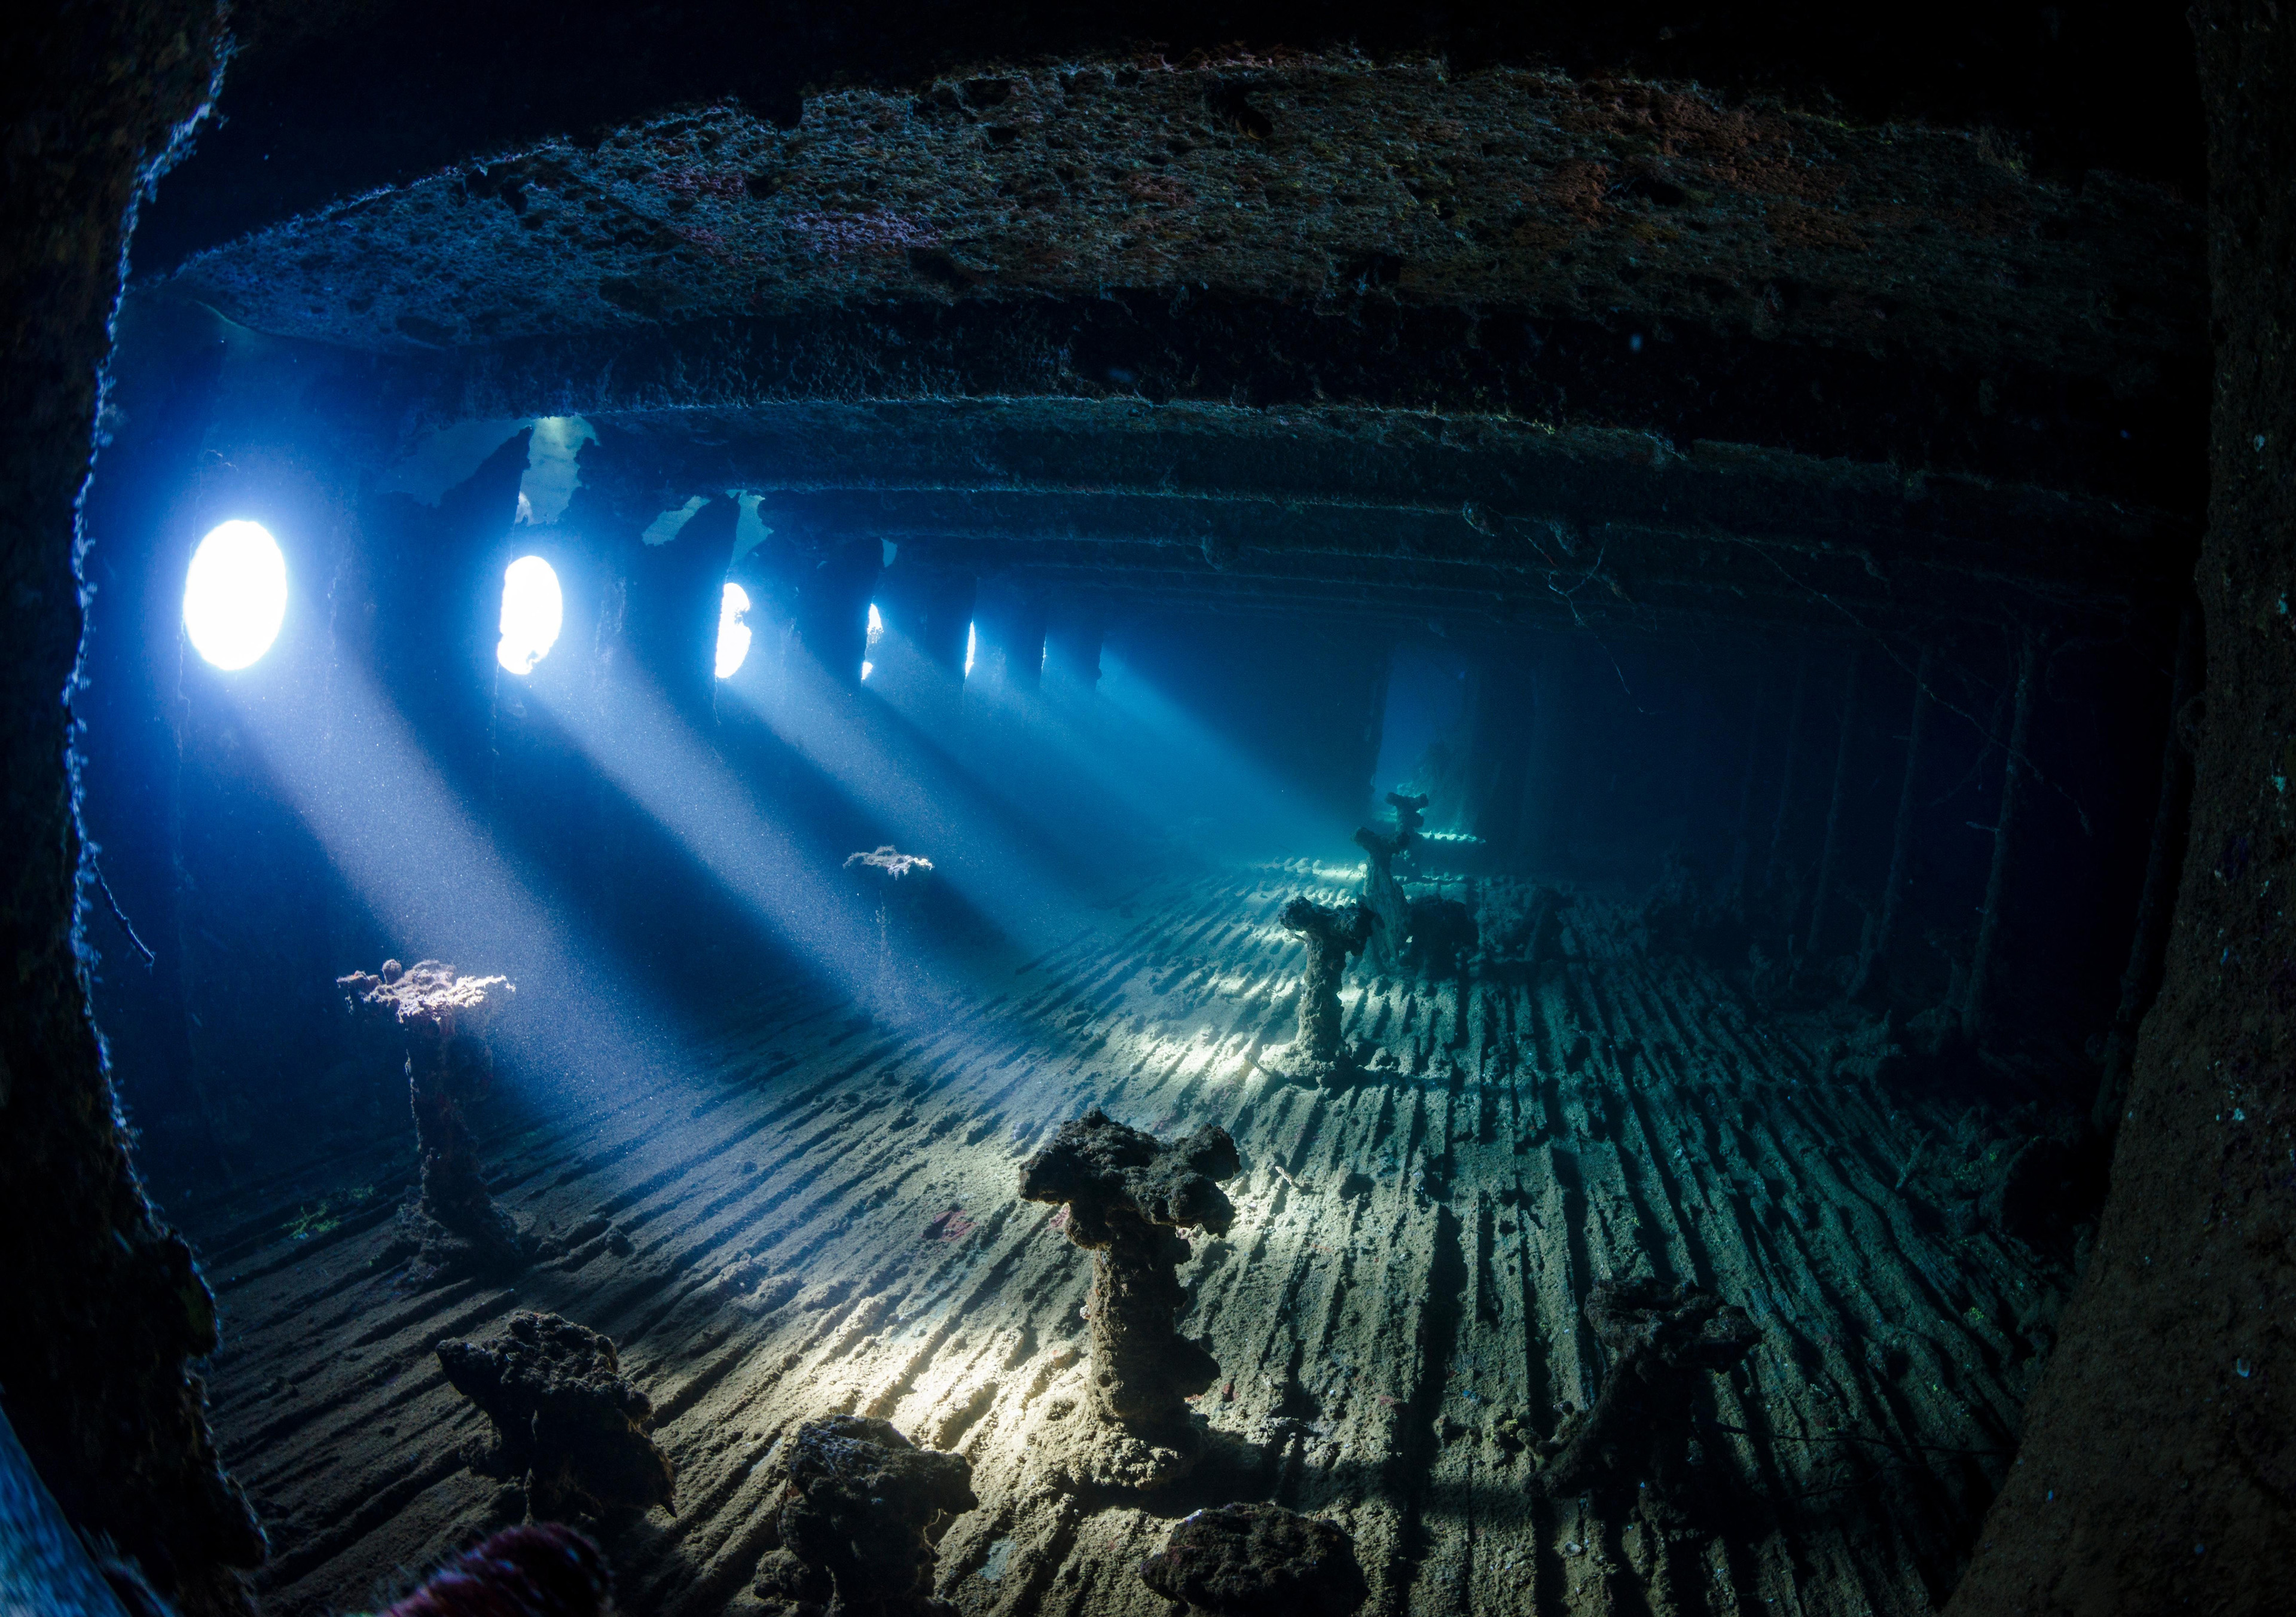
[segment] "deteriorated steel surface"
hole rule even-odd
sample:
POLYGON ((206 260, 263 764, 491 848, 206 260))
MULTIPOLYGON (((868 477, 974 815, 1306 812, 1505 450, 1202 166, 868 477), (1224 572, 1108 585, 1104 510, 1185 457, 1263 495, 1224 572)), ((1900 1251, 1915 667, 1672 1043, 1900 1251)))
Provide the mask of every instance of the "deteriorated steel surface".
POLYGON ((8 358, 0 373, 0 596, 7 603, 6 652, 0 666, 0 837, 11 853, 0 896, 0 957, 8 962, 0 1052, 0 1274, 6 1276, 8 1325, 0 1334, 0 1401, 25 1451, 75 1529, 108 1538, 185 1617, 225 1617, 253 1609, 242 1574, 265 1559, 266 1539, 239 1488, 219 1469, 208 1427, 204 1378, 193 1370, 219 1343, 215 1301, 189 1247, 148 1201, 130 1157, 132 1138, 89 1008, 93 951, 79 922, 85 876, 71 692, 79 677, 86 533, 81 522, 127 240, 137 207, 206 112, 226 45, 218 8, 193 0, 136 0, 102 7, 37 8, 11 14, 0 58, 8 157, 0 166, 0 323, 8 358))
POLYGON ((360 198, 196 257, 177 274, 180 287, 258 329, 360 345, 458 345, 861 302, 1086 296, 1133 288, 1312 300, 1380 288, 1409 305, 1507 307, 1704 327, 1761 339, 1939 356, 2000 355, 2136 387, 2148 364, 2200 344, 2198 215, 2163 192, 2095 173, 2079 192, 2030 177, 2009 149, 1980 134, 1866 127, 1669 85, 1312 58, 1151 68, 1092 62, 939 82, 914 97, 862 89, 815 96, 791 132, 723 106, 624 128, 593 148, 562 142, 360 198))
POLYGON ((1957 1617, 2001 1617, 2029 1611, 2269 1611, 2288 1604, 2286 1569, 2296 1563, 2296 1362, 2284 1321, 2296 1290, 2295 1072, 2287 1058, 2296 984, 2282 897, 2296 870, 2296 818, 2284 788, 2296 751, 2296 677, 2286 606, 2296 583, 2287 536, 2296 523, 2296 284, 2287 273, 2296 245, 2296 37, 2273 0, 2205 0, 2192 10, 2210 120, 2212 273, 2220 334, 2211 446, 2210 524, 2196 581, 2207 625, 2207 717, 2197 739, 2190 837, 2161 994, 2143 1025, 2094 1255, 2064 1318, 2061 1344, 2025 1413, 2020 1452, 1949 1610, 1957 1617))

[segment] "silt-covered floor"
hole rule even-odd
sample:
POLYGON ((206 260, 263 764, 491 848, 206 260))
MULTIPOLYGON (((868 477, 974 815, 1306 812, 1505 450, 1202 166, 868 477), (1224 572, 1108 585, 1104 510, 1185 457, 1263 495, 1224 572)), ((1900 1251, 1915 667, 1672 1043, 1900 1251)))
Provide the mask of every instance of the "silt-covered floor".
MULTIPOLYGON (((1631 911, 1581 900, 1564 964, 1541 972, 1488 960, 1456 983, 1349 975, 1347 1032, 1384 1052, 1347 1086, 1310 1090, 1258 1069, 1255 1055, 1292 1034, 1301 951, 1274 919, 1290 896, 1345 897, 1356 872, 1299 862, 1166 878, 1101 912, 1099 927, 1042 959, 980 958, 967 999, 865 1016, 850 1003, 769 991, 726 1025, 709 1063, 612 1103, 500 1104, 480 1115, 501 1201, 572 1247, 504 1286, 469 1281, 420 1294, 373 1263, 411 1179, 412 1133, 393 1115, 388 1152, 217 1201, 201 1230, 226 1320, 214 1392, 219 1441, 273 1535, 265 1609, 289 1616, 364 1608, 475 1532, 524 1514, 522 1495, 466 1463, 487 1424, 444 1380, 432 1348, 535 1307, 606 1332, 660 1413, 655 1435, 678 1468, 676 1509, 602 1524, 625 1610, 668 1614, 748 1610, 767 1515, 759 1463, 793 1423, 835 1410, 865 1411, 971 1460, 980 1504, 940 1543, 939 1591, 965 1612, 1164 1613, 1135 1570, 1179 1514, 1230 1499, 1274 1499, 1349 1529, 1381 1612, 1912 1613, 1943 1599, 1997 1484, 2069 1276, 2066 1262, 1952 1213, 1972 1167, 2003 1149, 2005 1123, 1985 1107, 1905 1096, 1820 1058, 1829 1028, 1759 1009, 1702 963, 1637 948, 1631 911), (1089 1495, 1056 1484, 1047 1466, 1081 1420, 1088 1264, 1043 1206, 1015 1199, 1016 1165, 1060 1123, 1092 1106, 1166 1137, 1217 1121, 1242 1149, 1229 1235, 1197 1242, 1183 1328, 1209 1341, 1222 1378, 1198 1405, 1222 1440, 1195 1474, 1159 1496, 1089 1495), (1604 1374, 1579 1308, 1595 1282, 1638 1273, 1694 1283, 1744 1307, 1764 1334, 1753 1356, 1701 1395, 1685 1524, 1669 1539, 1590 1500, 1533 1499, 1534 1447, 1604 1374)), ((1493 878, 1472 890, 1488 938, 1526 889, 1493 878)))

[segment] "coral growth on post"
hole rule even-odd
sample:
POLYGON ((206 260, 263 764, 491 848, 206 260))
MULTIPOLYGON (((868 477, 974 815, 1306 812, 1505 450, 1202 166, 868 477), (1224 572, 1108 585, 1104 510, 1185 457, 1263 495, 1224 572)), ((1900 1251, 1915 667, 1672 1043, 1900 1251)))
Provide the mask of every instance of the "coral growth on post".
POLYGON ((892 845, 883 845, 872 851, 858 851, 848 856, 843 868, 882 878, 883 890, 889 890, 908 878, 927 876, 934 870, 933 862, 921 855, 901 853, 892 845))
POLYGON ((1090 1407, 1101 1428, 1086 1435, 1078 1473, 1092 1480, 1144 1488, 1171 1481, 1194 1465, 1203 1443, 1185 1401, 1211 1386, 1218 1366, 1202 1344, 1178 1335, 1173 1320, 1186 1298, 1176 1270, 1192 1253, 1177 1230, 1200 1228, 1218 1236, 1233 1222, 1234 1208, 1217 1183, 1241 1172, 1241 1160, 1226 1131, 1210 1123, 1171 1145, 1111 1119, 1095 1107, 1061 1128, 1051 1143, 1021 1164, 1019 1193, 1024 1200, 1066 1205, 1069 1239, 1094 1254, 1094 1286, 1089 1304, 1091 1329, 1090 1407))
POLYGON ((650 1399, 623 1374, 610 1338, 554 1314, 520 1310, 493 1336, 479 1341, 450 1340, 439 1343, 436 1352, 448 1382, 488 1416, 498 1433, 493 1448, 473 1458, 474 1467, 492 1474, 524 1479, 529 1511, 537 1520, 579 1508, 594 1514, 673 1504, 676 1467, 648 1436, 655 1417, 650 1399))
POLYGON ((1407 837, 1422 829, 1424 823, 1424 812, 1430 802, 1430 797, 1424 794, 1407 796, 1390 791, 1384 799, 1395 811, 1398 835, 1407 837))
POLYGON ((497 1206, 488 1193, 474 1138, 462 1114, 463 1102, 485 1093, 492 1082, 492 1056, 485 1029, 513 989, 504 976, 458 976, 451 965, 427 960, 409 968, 386 960, 379 975, 356 972, 337 979, 355 1011, 394 1022, 405 1041, 411 1106, 416 1126, 422 1174, 419 1202, 402 1212, 396 1237, 388 1250, 390 1258, 414 1257, 422 1280, 438 1281, 472 1274, 499 1274, 517 1270, 533 1254, 515 1219, 497 1206))
POLYGON ((1411 845, 1413 833, 1400 832, 1390 837, 1366 828, 1358 828, 1353 839, 1367 854, 1363 900, 1377 922, 1367 943, 1368 957, 1381 972, 1392 972, 1399 967, 1410 925, 1408 899, 1392 870, 1393 860, 1411 845))
POLYGON ((873 850, 857 851, 846 857, 842 868, 873 907, 878 935, 875 981, 869 996, 881 1014, 894 1014, 906 1009, 906 985, 909 976, 896 944, 906 943, 918 927, 935 872, 933 862, 922 855, 900 853, 893 845, 882 845, 873 850))
POLYGON ((767 1462, 767 1499, 777 1507, 767 1530, 779 1542, 764 1558, 753 1587, 785 1617, 819 1617, 823 1613, 870 1613, 873 1617, 931 1617, 954 1609, 931 1597, 937 1541, 953 1517, 975 1507, 969 1462, 956 1454, 920 1450, 885 1419, 837 1414, 800 1425, 778 1442, 767 1462))
POLYGON ((1277 917, 1283 927, 1306 941, 1307 959, 1300 992, 1298 1035, 1288 1065, 1301 1076, 1317 1076, 1341 1066, 1341 1014, 1338 992, 1348 961, 1364 949, 1376 927, 1373 912, 1357 902, 1342 908, 1323 905, 1301 895, 1286 903, 1277 917))

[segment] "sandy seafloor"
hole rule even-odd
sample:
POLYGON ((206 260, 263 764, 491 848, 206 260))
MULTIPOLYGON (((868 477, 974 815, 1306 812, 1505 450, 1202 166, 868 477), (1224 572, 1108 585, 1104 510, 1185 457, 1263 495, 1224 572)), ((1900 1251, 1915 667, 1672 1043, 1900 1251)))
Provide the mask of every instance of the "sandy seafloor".
POLYGON ((504 1205, 546 1229, 611 1225, 508 1286, 465 1282, 420 1294, 370 1266, 412 1164, 398 1128, 364 1156, 218 1200, 200 1220, 226 1329, 212 1379, 218 1440, 272 1535, 263 1609, 280 1617, 368 1609, 422 1566, 519 1510, 517 1493, 464 1463, 485 1423, 443 1380, 432 1345, 545 1308, 608 1333, 660 1412, 657 1437, 679 1468, 676 1510, 598 1523, 627 1613, 750 1612, 766 1511, 758 1463, 795 1421, 859 1410, 971 1459, 979 1503, 940 1543, 939 1592, 966 1613, 1169 1613, 1135 1570, 1180 1514, 1229 1499, 1274 1499, 1350 1531, 1378 1613, 1922 1613, 1944 1597, 2005 1466, 2067 1274, 2064 1263, 1987 1232, 1956 1238, 1905 1163, 1954 1115, 1859 1082, 1816 1080, 1813 1031, 1768 1020, 1702 965, 1626 948, 1624 912, 1582 904, 1567 966, 1439 985, 1349 972, 1349 1036, 1387 1053, 1363 1082, 1324 1091, 1274 1078, 1255 1058, 1291 1036, 1301 951, 1274 917, 1294 893, 1341 899, 1352 872, 1298 862, 1169 877, 1103 911, 1102 926, 1037 960, 989 955, 964 992, 898 1019, 794 990, 760 995, 693 1069, 551 1115, 503 1103, 478 1115, 504 1205), (1197 1244, 1184 1328, 1208 1340, 1224 1374, 1198 1406, 1223 1441, 1196 1476, 1154 1498, 1083 1497, 1046 1479, 1079 1420, 1089 1259, 1013 1193, 1018 1164, 1054 1127, 1091 1105, 1167 1136, 1216 1120, 1242 1149, 1230 1234, 1197 1244), (1599 1352, 1578 1312, 1593 1282, 1634 1272, 1694 1281, 1749 1309, 1765 1342, 1702 1402, 1692 1530, 1672 1542, 1576 1501, 1535 1502, 1529 1458, 1494 1431, 1505 1417, 1542 1434, 1600 1384, 1599 1352), (309 1216, 330 1178, 372 1192, 340 1222, 309 1216))

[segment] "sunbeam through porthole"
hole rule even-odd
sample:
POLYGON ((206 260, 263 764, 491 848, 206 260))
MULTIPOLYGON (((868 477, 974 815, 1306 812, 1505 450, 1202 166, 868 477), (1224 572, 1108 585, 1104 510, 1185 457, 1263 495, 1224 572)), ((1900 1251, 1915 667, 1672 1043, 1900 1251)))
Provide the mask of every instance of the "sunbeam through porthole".
POLYGON ((503 669, 522 677, 529 674, 557 641, 562 625, 563 598, 555 571, 544 558, 531 554, 513 561, 504 574, 496 658, 503 669))
POLYGON ((226 672, 244 669, 261 658, 275 641, 284 619, 289 590, 284 559, 273 535, 260 523, 233 519, 213 528, 196 548, 186 576, 183 624, 194 648, 208 663, 226 672))
POLYGON ((715 658, 715 676, 722 681, 732 677, 744 663, 751 645, 754 633, 744 619, 751 606, 747 592, 738 584, 727 582, 723 588, 715 658))

